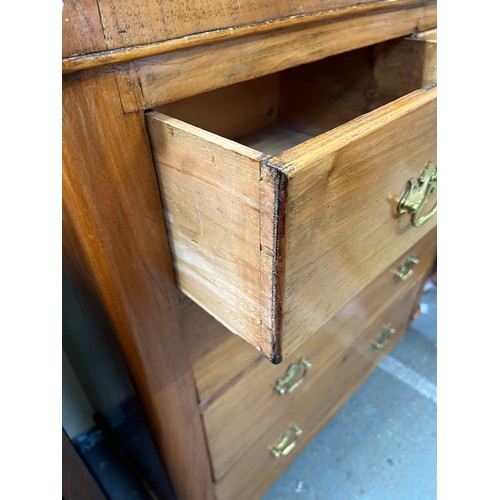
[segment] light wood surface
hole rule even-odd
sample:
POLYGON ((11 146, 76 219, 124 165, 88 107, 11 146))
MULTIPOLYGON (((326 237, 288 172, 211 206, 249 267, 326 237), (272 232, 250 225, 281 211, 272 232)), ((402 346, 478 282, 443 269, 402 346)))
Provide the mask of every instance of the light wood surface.
POLYGON ((416 88, 429 85, 437 81, 437 29, 422 33, 418 36, 389 41, 376 46, 375 51, 374 77, 379 90, 378 101, 382 103, 405 94, 416 88))
MULTIPOLYGON (((382 322, 393 320, 401 326, 389 349, 404 331, 434 250, 434 222, 414 236, 388 216, 403 186, 395 188, 397 176, 418 175, 423 165, 416 166, 432 137, 435 89, 418 93, 357 119, 359 115, 395 98, 390 86, 405 67, 387 68, 390 51, 381 51, 371 66, 353 58, 352 77, 338 82, 335 98, 323 109, 330 117, 302 128, 299 114, 285 113, 303 102, 299 83, 308 73, 295 75, 295 90, 276 72, 327 57, 436 27, 436 2, 409 0, 382 0, 359 3, 351 0, 308 0, 304 3, 225 0, 216 5, 203 0, 180 3, 148 0, 144 3, 115 0, 67 0, 63 9, 63 73, 71 73, 63 79, 63 259, 112 325, 143 404, 159 454, 179 500, 258 498, 354 391, 383 355, 369 345, 382 322), (314 363, 304 385, 279 407, 267 395, 278 373, 282 375, 290 361, 274 367, 260 353, 276 363, 287 353, 292 361, 306 348, 314 363), (306 431, 291 456, 281 461, 270 457, 268 448, 294 420, 306 431), (408 282, 398 283, 390 270, 408 254, 422 248, 422 264, 408 282), (178 286, 211 312, 210 316, 187 298, 181 319, 178 286), (374 84, 388 90, 381 98, 359 99, 374 84), (146 121, 142 111, 165 105, 161 113, 152 112, 146 121), (172 254, 181 264, 173 271, 172 254), (150 138, 157 168, 153 168, 150 138)), ((428 51, 406 50, 406 68, 428 64, 428 51)), ((436 37, 430 33, 413 37, 423 44, 436 37)))
POLYGON ((236 342, 231 334, 221 325, 211 322, 206 312, 192 303, 183 309, 184 331, 189 338, 193 368, 202 406, 207 439, 210 447, 215 479, 220 478, 234 462, 238 460, 263 432, 278 418, 286 412, 297 398, 312 385, 324 370, 370 323, 385 308, 394 295, 405 291, 430 268, 435 257, 435 230, 430 233, 409 250, 408 254, 419 257, 420 262, 411 278, 404 282, 396 278, 393 272, 404 259, 396 261, 325 324, 284 363, 278 366, 259 362, 252 348, 240 339, 236 342), (291 395, 279 395, 273 391, 276 380, 285 373, 289 364, 298 361, 303 354, 313 366, 300 388, 291 395), (238 440, 238 447, 231 445, 238 440), (209 325, 208 330, 204 328, 205 323, 209 325), (210 346, 207 351, 205 343, 210 346))
MULTIPOLYGON (((173 251, 176 256, 176 269, 179 285, 185 294, 200 303, 232 331, 247 339, 260 336, 261 309, 260 304, 259 191, 259 162, 263 154, 256 151, 161 114, 154 112, 148 115, 148 123, 173 251)), ((266 336, 255 342, 257 346, 268 346, 271 340, 266 336)))
POLYGON ((263 128, 255 132, 238 137, 237 141, 261 152, 267 155, 276 155, 309 139, 314 136, 296 131, 289 128, 273 124, 268 127, 263 128))
MULTIPOLYGON (((243 82, 209 92, 193 96, 189 98, 158 107, 156 111, 180 120, 218 135, 231 139, 235 139, 262 129, 273 124, 276 120, 278 110, 279 88, 279 74, 272 74, 261 78, 243 82)), ((240 140, 240 143, 256 148, 240 140)))
POLYGON ((99 0, 100 10, 108 47, 112 49, 136 45, 142 45, 192 34, 227 28, 300 15, 306 15, 320 11, 355 5, 357 0, 305 0, 299 3, 289 0, 269 3, 264 0, 255 0, 251 2, 240 0, 221 0, 216 3, 205 0, 187 0, 181 3, 152 0, 147 0, 136 4, 124 3, 119 0, 99 0))
POLYGON ((99 10, 97 0, 66 0, 63 2, 62 15, 62 56, 65 58, 78 54, 82 54, 103 51, 107 48, 105 42, 99 15, 99 10))
MULTIPOLYGON (((179 283, 182 290, 234 332, 255 346, 269 359, 278 362, 292 352, 387 266, 434 226, 435 218, 422 228, 411 228, 410 218, 395 217, 398 199, 410 178, 417 178, 429 160, 436 161, 436 88, 427 88, 410 94, 272 157, 155 111, 147 114, 157 170, 172 242, 179 283)), ((309 132, 346 118, 347 105, 342 102, 339 113, 335 91, 330 102, 321 92, 315 93, 312 84, 307 84, 308 95, 297 109, 304 110, 304 117, 280 107, 277 115, 280 123, 299 128, 300 122, 314 124, 305 128, 309 132), (312 119, 310 109, 324 112, 321 118, 312 119)), ((280 77, 280 87, 285 97, 278 102, 293 109, 293 97, 305 86, 296 83, 307 69, 285 71, 280 77)), ((247 144, 264 145, 268 151, 297 142, 293 132, 283 141, 282 133, 267 136, 268 145, 259 135, 276 129, 272 126, 267 128, 243 138, 247 144), (280 144, 271 144, 278 137, 280 144)), ((354 61, 370 72, 373 58, 360 51, 354 61)), ((227 125, 221 124, 223 114, 215 124, 216 129, 231 130, 235 121, 233 112, 227 125)), ((328 61, 313 65, 320 68, 314 74, 338 68, 328 61)), ((192 113, 193 103, 211 102, 209 94, 186 105, 192 113)), ((350 114, 360 113, 364 107, 353 105, 350 114)), ((206 112, 201 110, 199 122, 206 119, 206 112)), ((362 95, 366 83, 355 89, 362 95)), ((271 86, 272 100, 275 101, 275 88, 271 86)), ((363 81, 364 69, 356 73, 363 81)), ((248 115, 247 102, 242 107, 248 115)), ((258 106, 256 116, 263 115, 258 106)))
MULTIPOLYGON (((269 381, 285 370, 289 363, 283 363, 278 366, 271 365, 250 345, 238 336, 234 335, 212 316, 184 295, 182 303, 182 326, 192 365, 200 403, 203 411, 217 398, 232 399, 228 394, 242 377, 250 379, 251 375, 245 376, 255 370, 269 372, 269 381)), ((353 320, 362 322, 367 314, 374 314, 386 306, 394 294, 406 288, 429 270, 436 257, 436 228, 434 228, 403 255, 399 257, 378 277, 352 299, 338 314, 340 318, 353 316, 353 320), (405 258, 410 256, 417 257, 421 262, 413 268, 415 273, 404 283, 393 274, 405 258)), ((333 318, 317 331, 331 330, 337 319, 333 318)), ((291 355, 291 359, 300 356, 303 350, 301 346, 291 355)), ((314 342, 315 334, 309 341, 314 342)), ((241 398, 247 391, 243 390, 241 398)))
POLYGON ((186 345, 189 352, 199 398, 200 406, 202 410, 221 394, 234 384, 236 380, 255 367, 269 363, 259 352, 238 336, 233 334, 216 319, 187 297, 184 296, 182 308, 182 329, 184 333, 186 345))
POLYGON ((67 76, 63 81, 63 236, 64 252, 70 262, 76 262, 77 279, 85 282, 102 305, 111 323, 144 407, 158 451, 176 494, 181 499, 209 499, 214 497, 208 453, 204 444, 203 430, 192 372, 180 331, 178 297, 163 218, 160 198, 143 116, 123 114, 113 73, 100 71, 67 76))
POLYGON ((410 178, 417 178, 429 160, 436 161, 436 88, 417 91, 285 152, 272 160, 288 177, 286 240, 285 292, 283 318, 283 357, 294 351, 303 341, 341 308, 361 288, 365 286, 389 264, 426 234, 436 223, 436 217, 420 228, 412 228, 409 217, 395 217, 395 209, 400 196, 410 178))
POLYGON ((413 34, 411 38, 418 40, 429 41, 437 42, 437 28, 426 31, 420 32, 413 34))
POLYGON ((201 46, 143 59, 131 63, 131 69, 128 75, 121 74, 117 75, 121 91, 124 95, 124 110, 129 111, 151 108, 210 90, 279 71, 288 68, 379 42, 413 33, 417 28, 421 30, 436 27, 435 5, 428 4, 402 10, 378 11, 361 16, 347 16, 338 23, 315 23, 292 30, 280 30, 271 34, 256 34, 240 39, 230 39, 217 44, 217 48, 201 46), (129 92, 135 93, 134 99, 130 99, 129 92), (125 79, 127 83, 120 84, 120 79, 125 79))
MULTIPOLYGON (((217 500, 231 500, 235 498, 249 499, 259 498, 252 493, 260 490, 262 482, 268 487, 301 451, 314 435, 319 426, 323 425, 341 406, 371 372, 384 355, 392 348, 408 327, 409 318, 420 291, 420 283, 416 282, 407 293, 397 296, 384 312, 379 315, 359 338, 331 363, 319 379, 292 404, 288 412, 276 421, 255 443, 248 451, 227 473, 216 485, 217 500), (272 456, 269 449, 284 431, 288 430, 294 422, 305 432, 299 439, 296 447, 288 456, 277 459, 272 456), (386 323, 390 323, 397 329, 397 333, 382 352, 377 350, 372 346, 372 342, 382 328, 386 323)), ((239 441, 235 440, 232 446, 237 446, 239 441)))
MULTIPOLYGON (((281 73, 279 125, 314 136, 334 128, 374 109, 373 103, 376 92, 376 84, 373 74, 375 45, 355 50, 308 64, 286 70, 281 73)), ((395 95, 394 99, 420 87, 416 86, 404 94, 395 95)), ((412 61, 407 62, 411 67, 412 61)))
MULTIPOLYGON (((78 55, 64 58, 62 68, 64 74, 109 65, 126 63, 134 60, 201 46, 205 46, 258 34, 269 34, 278 30, 289 29, 296 29, 302 26, 324 22, 338 22, 347 17, 354 16, 362 16, 375 12, 390 11, 396 8, 403 9, 420 4, 414 0, 381 0, 373 2, 356 4, 346 8, 331 9, 286 17, 266 20, 262 22, 232 26, 227 28, 216 29, 156 42, 149 41, 142 44, 126 46, 121 48, 86 54, 83 48, 79 50, 69 50, 63 47, 63 53, 78 53, 78 55)), ((420 30, 435 26, 435 2, 430 1, 429 5, 434 5, 415 27, 420 30), (429 22, 429 17, 433 17, 434 21, 429 22)), ((91 39, 94 33, 93 27, 82 23, 79 27, 84 32, 79 35, 91 39)), ((147 17, 148 13, 143 10, 141 14, 147 17)), ((96 7, 92 15, 98 16, 96 7)), ((71 3, 74 10, 77 4, 71 3)))

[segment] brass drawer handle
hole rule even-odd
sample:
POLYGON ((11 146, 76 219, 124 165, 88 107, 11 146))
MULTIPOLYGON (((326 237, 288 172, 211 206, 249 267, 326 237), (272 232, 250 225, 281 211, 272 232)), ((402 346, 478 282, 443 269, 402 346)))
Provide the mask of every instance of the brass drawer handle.
POLYGON ((290 365, 286 373, 276 381, 274 388, 275 392, 281 395, 289 394, 295 391, 303 382, 308 372, 312 365, 306 358, 305 356, 302 356, 298 363, 294 363, 290 365))
POLYGON ((422 211, 429 197, 437 188, 437 166, 431 161, 429 161, 416 182, 411 178, 407 183, 405 191, 398 203, 397 210, 398 215, 411 214, 411 222, 414 227, 420 227, 433 217, 437 210, 437 202, 428 213, 422 216, 422 211))
POLYGON ((420 262, 420 260, 414 256, 409 256, 403 261, 397 269, 393 271, 396 276, 402 281, 405 281, 414 274, 414 270, 411 268, 415 265, 418 265, 420 262))
POLYGON ((275 458, 279 458, 283 456, 287 456, 295 447, 297 442, 297 438, 301 436, 303 433, 302 429, 297 425, 293 424, 291 428, 280 436, 279 440, 273 445, 271 449, 271 453, 275 458))
POLYGON ((396 334, 397 330, 390 325, 385 325, 374 340, 372 344, 375 348, 380 350, 384 348, 393 336, 396 334))

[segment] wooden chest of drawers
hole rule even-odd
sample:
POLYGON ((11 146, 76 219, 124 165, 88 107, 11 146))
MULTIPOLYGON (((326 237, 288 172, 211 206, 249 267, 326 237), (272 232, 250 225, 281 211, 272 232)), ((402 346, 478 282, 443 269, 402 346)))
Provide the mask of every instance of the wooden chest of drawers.
POLYGON ((250 9, 246 2, 223 2, 216 14, 204 1, 174 8, 164 3, 118 6, 113 0, 100 0, 100 17, 90 4, 84 13, 69 1, 64 4, 75 24, 65 27, 63 99, 64 153, 64 260, 112 324, 140 393, 162 460, 179 498, 258 498, 330 417, 335 413, 406 330, 436 255, 436 137, 435 4, 408 1, 346 2, 306 2, 297 13, 292 2, 250 9), (102 34, 90 43, 89 28, 102 34))
MULTIPOLYGON (((432 228, 435 218, 418 228, 413 228, 409 217, 397 217, 396 205, 410 178, 418 176, 428 162, 436 163, 436 90, 431 81, 414 82, 418 85, 432 85, 399 98, 407 89, 391 82, 388 90, 383 83, 387 78, 387 44, 381 44, 229 87, 164 107, 165 112, 187 117, 235 140, 230 140, 155 111, 147 116, 180 288, 217 318, 275 362, 290 354, 389 264, 432 228), (209 118, 218 112, 216 123, 212 126, 209 118), (388 104, 367 113, 388 100, 388 104)), ((405 49, 410 41, 403 39, 400 57, 408 69, 398 69, 405 84, 410 78, 405 73, 423 72, 429 61, 425 57, 411 58, 405 49)), ((394 42, 390 46, 391 54, 398 53, 394 42)))

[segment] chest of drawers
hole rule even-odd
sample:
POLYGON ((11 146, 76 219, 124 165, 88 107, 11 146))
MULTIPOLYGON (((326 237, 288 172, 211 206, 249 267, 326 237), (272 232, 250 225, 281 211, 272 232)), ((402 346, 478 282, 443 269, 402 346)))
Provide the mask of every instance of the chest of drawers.
POLYGON ((83 10, 70 1, 65 3, 63 71, 63 196, 64 260, 100 310, 110 318, 147 413, 160 455, 179 498, 258 498, 358 386, 406 330, 435 257, 436 137, 435 4, 402 0, 359 3, 337 1, 269 6, 243 2, 223 2, 216 12, 203 2, 181 4, 99 1, 99 12, 90 1, 83 10))

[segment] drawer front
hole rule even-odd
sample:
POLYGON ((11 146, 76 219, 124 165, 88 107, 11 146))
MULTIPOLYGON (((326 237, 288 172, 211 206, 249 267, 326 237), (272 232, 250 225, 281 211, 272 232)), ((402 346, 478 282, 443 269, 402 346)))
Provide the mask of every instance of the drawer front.
MULTIPOLYGON (((147 120, 179 285, 183 292, 231 330, 249 342, 275 364, 293 353, 301 344, 394 261, 435 226, 435 216, 420 227, 413 227, 410 215, 398 215, 401 197, 410 180, 416 181, 429 161, 436 162, 436 86, 429 86, 402 96, 379 75, 385 71, 373 69, 377 53, 371 46, 352 54, 344 54, 191 98, 149 113, 147 120), (169 111, 191 123, 167 115, 169 111), (313 72, 318 78, 305 78, 313 72)), ((423 215, 434 207, 434 191, 421 208, 423 215)), ((411 60, 407 65, 406 72, 416 73, 411 60)), ((418 199, 409 204, 416 210, 418 199)))
MULTIPOLYGON (((392 264, 375 280, 352 300, 333 318, 324 325, 285 362, 277 366, 267 363, 259 363, 239 377, 228 389, 202 409, 207 438, 210 450, 215 478, 219 479, 250 447, 258 436, 262 434, 282 415, 311 387, 329 364, 343 353, 370 323, 377 314, 386 307, 396 294, 402 293, 407 289, 429 269, 435 256, 435 231, 433 231, 392 264), (278 394, 276 384, 279 378, 283 380, 282 390, 288 392, 292 387, 292 393, 278 394), (401 266, 410 257, 419 264, 401 266), (231 444, 238 440, 237 448, 231 444), (404 278, 396 277, 397 272, 404 278), (313 365, 307 369, 307 363, 313 365)), ((251 348, 242 342, 235 342, 230 346, 228 341, 231 337, 227 331, 222 333, 220 342, 225 351, 222 360, 235 359, 233 377, 246 367, 238 364, 246 352, 251 360, 251 348)), ((204 370, 195 362, 195 379, 201 383, 206 379, 205 372, 212 370, 212 356, 207 354, 203 363, 208 363, 204 370)), ((217 390, 222 382, 214 378, 213 391, 217 390)), ((220 353, 222 349, 214 348, 214 352, 220 353)), ((231 368, 224 362, 226 372, 231 368)), ((198 314, 205 314, 199 308, 198 314)))
MULTIPOLYGON (((216 485, 217 499, 222 500, 231 500, 235 498, 258 498, 257 493, 263 493, 300 452, 314 435, 341 406, 371 372, 407 329, 410 317, 420 293, 423 282, 422 277, 419 282, 412 285, 410 289, 392 303, 339 358, 329 365, 323 373, 308 390, 293 402, 286 414, 281 416, 255 443, 216 485), (397 331, 392 335, 380 335, 384 327, 389 324, 397 331), (272 455, 272 448, 276 444, 275 455, 280 453, 279 449, 284 450, 287 454, 278 458, 272 455), (375 348, 373 344, 376 340, 386 342, 382 349, 375 348), (294 432, 294 424, 303 432, 298 436, 294 432), (287 437, 283 437, 287 431, 291 431, 287 437), (295 448, 292 444, 296 440, 295 448)), ((236 448, 239 444, 236 436, 231 445, 236 448)), ((242 430, 240 434, 244 434, 247 430, 242 430)))
MULTIPOLYGON (((285 357, 344 305, 358 290, 366 285, 435 226, 436 216, 420 227, 414 227, 408 215, 397 216, 397 206, 410 179, 417 180, 429 161, 436 162, 436 101, 437 89, 433 87, 415 92, 311 140, 272 159, 287 176, 286 219, 282 244, 286 258, 282 279, 284 302, 282 325, 283 356, 285 357)), ((429 197, 423 210, 429 212, 436 204, 434 191, 429 197)))

